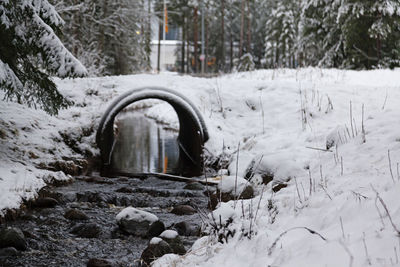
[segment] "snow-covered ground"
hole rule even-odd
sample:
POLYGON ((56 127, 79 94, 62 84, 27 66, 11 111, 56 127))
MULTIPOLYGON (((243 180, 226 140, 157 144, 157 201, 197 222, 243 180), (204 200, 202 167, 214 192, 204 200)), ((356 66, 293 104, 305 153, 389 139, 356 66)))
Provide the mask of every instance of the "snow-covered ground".
MULTIPOLYGON (((71 108, 64 110, 56 117, 14 103, 0 102, 0 210, 19 207, 23 200, 33 197, 46 181, 53 179, 69 179, 67 175, 37 168, 41 165, 71 158, 82 157, 78 152, 95 155, 94 136, 98 121, 112 98, 129 89, 145 86, 162 86, 179 91, 193 101, 203 114, 211 136, 205 147, 213 154, 227 153, 233 155, 228 174, 241 177, 252 160, 260 173, 274 174, 274 181, 266 186, 255 185, 257 196, 251 200, 229 202, 220 206, 213 214, 224 223, 231 217, 233 222, 217 231, 226 235, 230 231, 236 234, 223 243, 211 236, 200 239, 186 256, 166 255, 155 263, 156 266, 299 266, 399 266, 400 248, 400 202, 398 198, 400 190, 399 164, 400 160, 400 70, 353 71, 310 69, 298 70, 268 70, 233 74, 211 79, 205 79, 171 74, 126 76, 67 80, 56 80, 61 91, 76 103, 71 108), (277 193, 272 192, 271 185, 287 181, 288 186, 277 193), (67 140, 77 140, 73 145, 67 140)), ((173 110, 167 104, 161 103, 151 107, 147 114, 162 121, 177 125, 173 110)), ((208 219, 213 225, 213 215, 208 219)))

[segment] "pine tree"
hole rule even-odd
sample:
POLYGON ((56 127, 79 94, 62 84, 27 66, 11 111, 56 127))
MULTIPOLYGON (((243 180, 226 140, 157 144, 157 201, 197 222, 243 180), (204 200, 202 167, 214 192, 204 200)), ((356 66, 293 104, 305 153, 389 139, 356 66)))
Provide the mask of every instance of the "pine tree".
POLYGON ((340 2, 335 0, 306 0, 303 4, 301 15, 298 50, 299 50, 301 64, 305 66, 336 67, 341 67, 343 60, 345 56, 344 51, 344 41, 341 26, 338 22, 338 15, 340 4, 340 2))
POLYGON ((57 114, 60 107, 65 107, 70 103, 58 91, 54 82, 50 79, 49 75, 56 75, 60 77, 78 77, 86 75, 86 70, 83 66, 64 46, 56 34, 60 32, 60 28, 64 23, 51 4, 46 0, 1 0, 0 5, 0 89, 5 90, 7 99, 41 108, 51 114, 57 114))
POLYGON ((344 38, 346 57, 343 62, 343 67, 348 68, 361 68, 390 67, 399 66, 399 54, 400 50, 399 45, 400 7, 400 2, 397 0, 342 0, 338 16, 338 21, 340 22, 344 38))
POLYGON ((267 33, 266 38, 266 55, 269 59, 269 66, 294 67, 297 59, 297 48, 296 50, 299 27, 299 13, 300 7, 297 1, 284 0, 286 1, 276 1, 278 2, 271 1, 271 9, 272 11, 266 24, 266 29, 267 33))
POLYGON ((113 75, 128 74, 145 70, 150 68, 150 34, 148 5, 150 0, 133 1, 129 0, 116 0, 112 1, 104 0, 53 0, 60 14, 66 22, 66 26, 63 29, 63 40, 68 48, 76 54, 77 58, 83 62, 88 68, 89 74, 94 75, 113 75))

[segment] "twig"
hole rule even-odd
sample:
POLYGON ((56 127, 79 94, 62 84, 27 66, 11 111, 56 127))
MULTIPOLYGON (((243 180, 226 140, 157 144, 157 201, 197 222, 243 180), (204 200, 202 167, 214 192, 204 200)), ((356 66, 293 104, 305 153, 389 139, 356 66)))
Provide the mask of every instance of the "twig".
POLYGON ((369 265, 371 265, 371 259, 370 259, 366 243, 365 238, 365 232, 363 232, 363 240, 364 248, 368 264, 369 265))
POLYGON ((259 201, 257 205, 257 209, 255 214, 254 221, 255 223, 257 216, 258 212, 260 208, 261 201, 263 196, 264 190, 264 186, 263 184, 262 189, 259 201))
POLYGON ((386 89, 386 94, 384 102, 382 108, 382 110, 384 110, 387 100, 388 96, 388 92, 386 89))
POLYGON ((329 198, 331 201, 332 199, 332 198, 328 193, 323 185, 322 184, 320 185, 323 190, 329 198))
POLYGON ((262 124, 263 134, 265 134, 265 119, 264 121, 265 115, 263 106, 262 97, 262 91, 260 91, 260 104, 262 115, 262 124))
POLYGON ((309 196, 313 195, 312 194, 312 181, 311 172, 310 167, 308 171, 309 171, 309 187, 310 185, 309 192, 309 196))
POLYGON ((302 201, 299 190, 296 176, 294 176, 295 183, 296 187, 297 195, 298 193, 299 202, 302 203, 302 201))
POLYGON ((361 127, 362 137, 362 142, 365 143, 366 141, 366 135, 364 123, 364 104, 362 104, 362 123, 361 127))
POLYGON ((399 166, 399 163, 396 163, 396 167, 397 177, 400 182, 400 180, 399 166))
POLYGON ((343 224, 342 218, 340 215, 340 223, 342 232, 343 240, 347 239, 345 238, 345 234, 343 224))
POLYGON ((341 176, 343 176, 343 169, 344 171, 343 164, 343 157, 342 156, 340 157, 341 161, 340 159, 341 167, 341 176))
POLYGON ((311 147, 306 146, 307 149, 311 149, 325 152, 334 152, 328 149, 319 148, 311 147))
POLYGON ((299 229, 303 229, 307 231, 312 234, 319 236, 322 240, 327 242, 327 239, 323 236, 317 232, 307 227, 293 227, 283 232, 277 237, 268 250, 268 255, 271 255, 273 251, 273 250, 276 246, 277 242, 285 235, 289 232, 293 230, 299 229))
POLYGON ((348 254, 350 258, 349 267, 352 267, 353 265, 354 257, 349 249, 344 242, 340 240, 339 242, 343 247, 348 254))
POLYGON ((383 200, 380 196, 378 192, 371 186, 373 190, 376 194, 376 198, 379 200, 385 211, 393 228, 397 234, 399 237, 400 235, 400 231, 394 223, 387 207, 387 206, 383 200))
POLYGON ((388 150, 388 156, 389 166, 391 177, 394 183, 395 183, 395 181, 392 169, 391 159, 390 154, 390 150, 388 150))
POLYGON ((355 136, 354 134, 353 123, 352 106, 352 103, 350 100, 350 123, 352 134, 353 139, 355 136))
MULTIPOLYGON (((237 155, 236 166, 236 170, 235 183, 234 187, 235 197, 237 194, 237 186, 238 170, 239 158, 240 144, 240 140, 238 143, 237 155)), ((237 202, 235 199, 234 207, 236 207, 236 202, 237 202)), ((239 198, 238 196, 237 198, 239 198)))

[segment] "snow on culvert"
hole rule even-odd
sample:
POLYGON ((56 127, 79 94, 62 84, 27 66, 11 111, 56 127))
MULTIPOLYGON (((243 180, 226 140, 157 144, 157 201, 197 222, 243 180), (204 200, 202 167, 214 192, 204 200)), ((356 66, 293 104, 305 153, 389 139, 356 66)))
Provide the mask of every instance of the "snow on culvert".
POLYGON ((117 214, 116 219, 118 221, 122 220, 121 219, 137 221, 138 222, 146 221, 149 222, 153 222, 158 221, 158 217, 155 215, 151 213, 138 209, 131 207, 127 207, 117 214))

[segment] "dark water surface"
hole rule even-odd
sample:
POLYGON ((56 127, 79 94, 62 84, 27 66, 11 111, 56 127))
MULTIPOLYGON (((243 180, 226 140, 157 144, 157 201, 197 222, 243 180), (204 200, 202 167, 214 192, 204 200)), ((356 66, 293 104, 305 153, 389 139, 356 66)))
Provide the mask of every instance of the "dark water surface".
POLYGON ((168 130, 162 125, 151 119, 146 118, 141 112, 128 112, 121 115, 116 124, 118 128, 116 137, 116 141, 112 155, 112 166, 115 171, 127 173, 158 173, 177 174, 179 163, 179 147, 177 139, 178 135, 177 131, 168 130))

